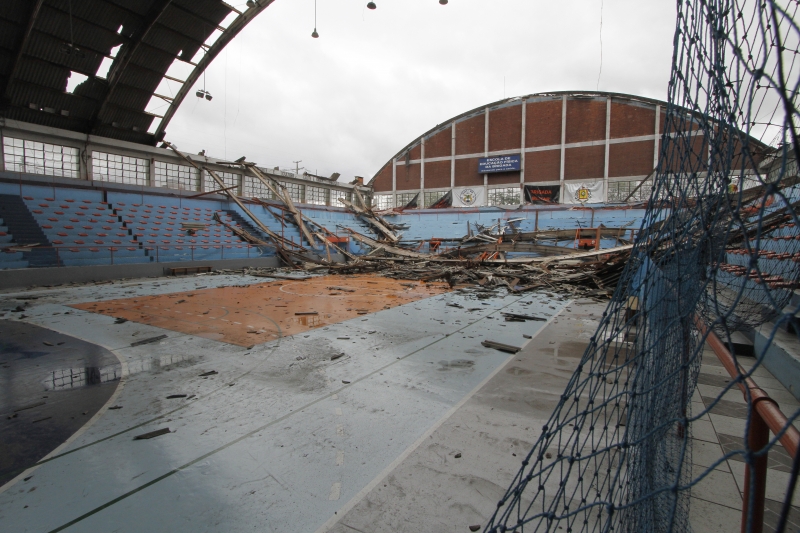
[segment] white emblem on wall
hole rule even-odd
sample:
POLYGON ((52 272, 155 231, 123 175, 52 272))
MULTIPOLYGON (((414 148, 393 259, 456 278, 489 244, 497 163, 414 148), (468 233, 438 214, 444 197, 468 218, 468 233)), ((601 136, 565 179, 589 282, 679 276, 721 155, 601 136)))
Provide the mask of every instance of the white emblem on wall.
POLYGON ((454 207, 475 207, 484 205, 484 188, 476 188, 466 187, 464 188, 456 188, 453 192, 454 201, 453 203, 454 207))

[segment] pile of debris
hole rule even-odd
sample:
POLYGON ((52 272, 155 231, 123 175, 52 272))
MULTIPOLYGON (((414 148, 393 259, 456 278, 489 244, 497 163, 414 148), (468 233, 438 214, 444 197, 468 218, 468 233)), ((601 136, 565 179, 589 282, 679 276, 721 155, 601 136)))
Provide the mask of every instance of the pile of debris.
MULTIPOLYGON (((297 271, 337 274, 376 273, 392 278, 425 282, 446 281, 451 287, 470 286, 486 291, 503 288, 515 293, 541 288, 562 293, 593 297, 610 296, 629 257, 634 235, 630 228, 580 228, 576 230, 521 232, 518 223, 525 219, 500 220, 492 226, 467 225, 467 234, 460 239, 451 238, 410 241, 402 239, 403 224, 394 224, 370 206, 357 188, 353 188, 353 201, 338 199, 346 208, 375 232, 374 238, 342 226, 342 233, 372 251, 365 255, 355 255, 339 246, 340 238, 302 213, 294 204, 284 185, 260 171, 256 165, 242 159, 227 164, 245 171, 269 189, 277 202, 265 202, 259 199, 242 199, 229 190, 213 170, 181 153, 171 144, 165 143, 190 164, 207 172, 220 188, 217 192, 227 195, 264 235, 254 236, 240 227, 230 225, 217 218, 217 222, 226 226, 244 241, 273 249, 286 266, 297 271), (246 203, 262 205, 283 224, 291 223, 296 225, 308 246, 290 241, 270 230, 247 207, 246 203), (600 239, 613 240, 614 248, 600 249, 600 239), (347 262, 338 264, 331 255, 340 254, 347 262), (574 247, 563 246, 565 242, 574 243, 574 247), (443 251, 445 242, 452 246, 443 251)), ((245 269, 241 273, 253 276, 279 278, 283 276, 270 269, 245 269)), ((302 275, 284 276, 293 279, 303 279, 302 275)))

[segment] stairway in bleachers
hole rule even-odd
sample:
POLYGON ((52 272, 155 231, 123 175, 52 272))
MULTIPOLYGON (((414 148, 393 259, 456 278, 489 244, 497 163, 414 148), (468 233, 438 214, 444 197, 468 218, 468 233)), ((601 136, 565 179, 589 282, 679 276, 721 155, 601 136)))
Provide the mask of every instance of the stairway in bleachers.
POLYGON ((67 191, 69 195, 57 195, 61 198, 40 196, 25 196, 21 198, 29 210, 34 220, 54 248, 53 252, 62 266, 78 266, 138 263, 147 261, 139 247, 126 242, 127 233, 100 194, 94 191, 67 191))
POLYGON ((131 203, 116 201, 113 205, 114 212, 130 236, 130 243, 140 247, 149 261, 165 262, 195 260, 236 259, 259 257, 265 254, 257 248, 244 242, 232 232, 214 219, 215 212, 219 212, 222 220, 229 224, 238 224, 227 212, 216 209, 217 203, 188 203, 184 205, 175 205, 174 200, 160 198, 152 203, 131 203), (190 230, 184 227, 184 224, 202 225, 198 228, 190 230))
POLYGON ((59 259, 56 251, 50 248, 51 243, 20 196, 0 194, 0 214, 8 231, 3 233, 10 233, 13 237, 13 242, 19 245, 36 244, 46 248, 40 249, 33 249, 28 252, 12 252, 12 261, 16 263, 21 260, 28 263, 24 265, 9 266, 1 265, 5 268, 16 268, 28 266, 33 267, 59 266, 59 259))
POLYGON ((264 241, 269 242, 270 238, 260 230, 254 226, 251 222, 240 215, 237 211, 230 209, 224 211, 234 222, 238 226, 240 227, 249 234, 264 241))

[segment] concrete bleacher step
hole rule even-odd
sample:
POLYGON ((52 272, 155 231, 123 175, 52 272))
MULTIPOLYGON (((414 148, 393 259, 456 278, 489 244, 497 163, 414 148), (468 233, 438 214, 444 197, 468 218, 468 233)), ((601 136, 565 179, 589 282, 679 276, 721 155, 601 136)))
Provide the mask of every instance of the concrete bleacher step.
POLYGON ((13 238, 13 242, 20 245, 29 244, 37 244, 48 248, 42 249, 33 249, 29 252, 24 252, 23 257, 30 267, 58 266, 60 263, 56 251, 50 248, 51 243, 21 197, 17 195, 0 194, 0 215, 13 238))
POLYGON ((755 355, 754 342, 743 333, 739 331, 736 331, 731 334, 730 338, 734 353, 736 356, 754 357, 755 355))
POLYGON ((800 340, 796 334, 792 334, 775 327, 775 323, 767 322, 755 331, 755 349, 757 354, 764 353, 763 365, 800 401, 800 340), (774 336, 771 343, 767 346, 771 335, 774 330, 774 336))

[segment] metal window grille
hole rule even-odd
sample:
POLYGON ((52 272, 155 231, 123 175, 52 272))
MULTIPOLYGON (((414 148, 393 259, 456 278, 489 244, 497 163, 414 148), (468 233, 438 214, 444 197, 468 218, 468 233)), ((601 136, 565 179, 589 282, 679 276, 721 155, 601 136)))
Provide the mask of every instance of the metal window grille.
POLYGON ((433 192, 424 192, 424 206, 429 207, 442 198, 449 191, 437 191, 433 192))
POLYGON ((319 205, 328 205, 330 201, 330 190, 325 188, 320 187, 308 186, 306 192, 306 203, 310 204, 319 205))
POLYGON ((398 207, 403 207, 413 200, 417 193, 402 193, 395 195, 397 196, 397 200, 395 205, 398 207))
POLYGON ((334 189, 331 189, 330 194, 330 205, 341 207, 344 205, 337 200, 340 198, 344 199, 349 202, 353 201, 353 192, 345 192, 334 189))
POLYGON ((79 150, 75 148, 34 141, 7 137, 3 137, 5 170, 10 171, 53 176, 75 178, 79 178, 79 150))
POLYGON ((380 210, 389 209, 394 207, 393 202, 393 195, 389 194, 376 194, 373 198, 373 207, 380 210))
MULTIPOLYGON (((225 188, 232 187, 228 192, 237 195, 241 195, 241 175, 239 174, 220 171, 215 171, 215 174, 223 181, 225 188)), ((219 185, 207 171, 205 174, 205 192, 214 191, 220 189, 219 185)))
POLYGON ((251 198, 274 199, 274 195, 270 189, 262 182, 254 176, 245 176, 243 185, 244 189, 244 196, 251 198))
POLYGON ((521 203, 521 196, 519 187, 508 187, 502 188, 490 189, 488 195, 488 205, 492 206, 501 205, 517 205, 521 203))
POLYGON ((92 151, 92 176, 94 180, 145 186, 149 185, 149 161, 146 159, 95 151, 92 151))
POLYGON ((648 180, 647 182, 640 186, 638 190, 635 188, 641 183, 641 179, 636 181, 624 181, 610 182, 608 185, 608 202, 612 203, 629 201, 634 202, 644 202, 650 199, 652 188, 652 181, 648 180), (633 191, 635 191, 632 197, 628 198, 633 191))
POLYGON ((160 187, 165 187, 173 189, 188 190, 194 191, 198 190, 199 181, 198 176, 198 172, 194 167, 159 161, 155 161, 155 170, 154 185, 160 187))
POLYGON ((286 188, 290 195, 292 201, 299 203, 305 203, 305 185, 291 182, 281 182, 286 188))

